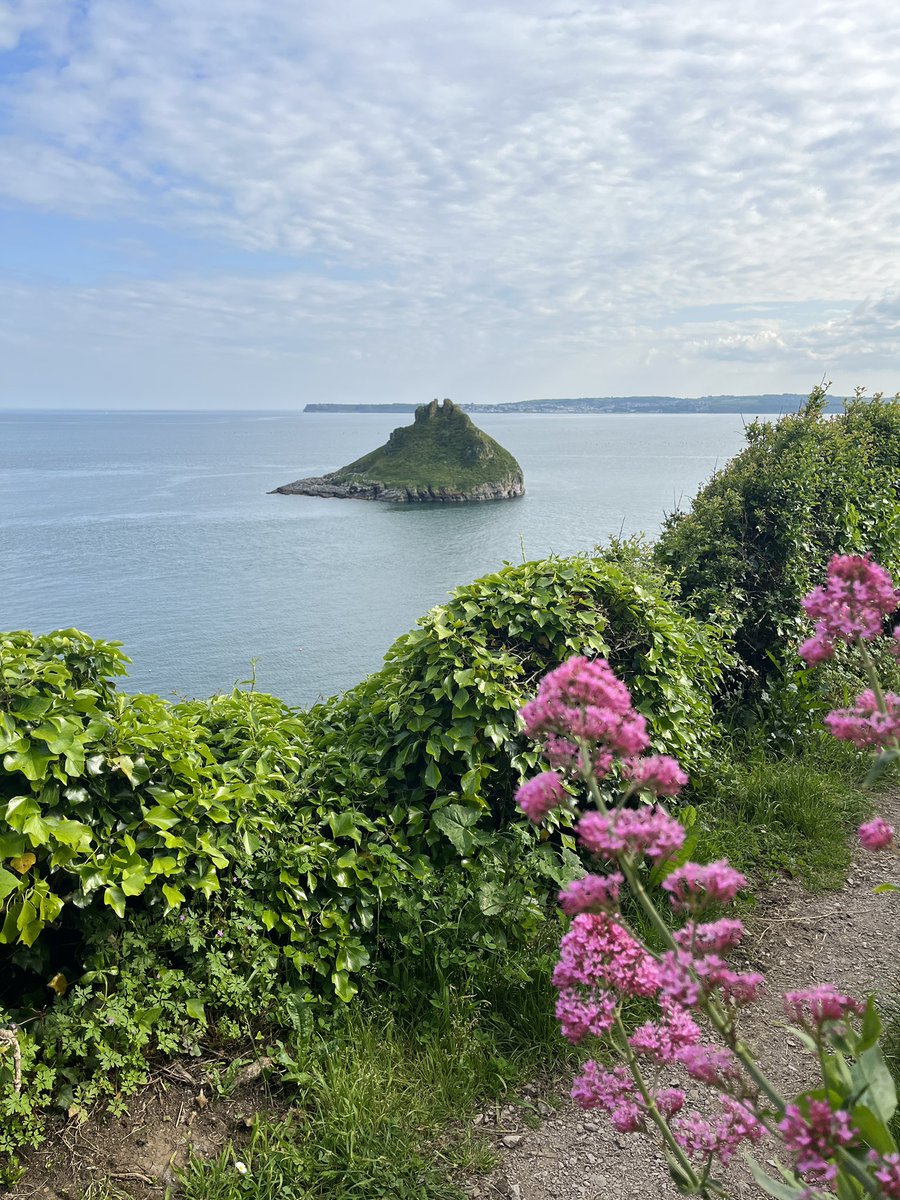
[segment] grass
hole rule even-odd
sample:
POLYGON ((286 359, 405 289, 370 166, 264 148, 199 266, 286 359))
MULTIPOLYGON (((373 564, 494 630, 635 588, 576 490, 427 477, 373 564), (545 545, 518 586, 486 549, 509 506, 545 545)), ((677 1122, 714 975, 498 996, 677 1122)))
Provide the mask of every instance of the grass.
POLYGON ((493 1163, 491 1148, 473 1129, 471 1118, 479 1104, 514 1094, 516 1086, 570 1057, 553 1020, 549 962, 520 950, 518 963, 489 964, 474 986, 454 990, 429 1012, 371 998, 349 1009, 331 1030, 281 1056, 296 1092, 291 1116, 281 1123, 257 1123, 247 1141, 229 1145, 214 1161, 191 1160, 180 1182, 184 1200, 269 1200, 453 1200, 462 1194, 453 1180, 459 1171, 486 1171, 493 1163), (509 986, 513 966, 519 966, 520 986, 509 986))
POLYGON ((837 887, 844 881, 851 858, 850 831, 870 808, 861 784, 867 764, 859 754, 824 739, 793 758, 776 758, 751 747, 743 756, 738 748, 715 780, 701 782, 694 802, 700 812, 700 839, 693 856, 708 861, 724 857, 758 883, 765 882, 782 873, 800 877, 807 888, 814 891, 837 887))

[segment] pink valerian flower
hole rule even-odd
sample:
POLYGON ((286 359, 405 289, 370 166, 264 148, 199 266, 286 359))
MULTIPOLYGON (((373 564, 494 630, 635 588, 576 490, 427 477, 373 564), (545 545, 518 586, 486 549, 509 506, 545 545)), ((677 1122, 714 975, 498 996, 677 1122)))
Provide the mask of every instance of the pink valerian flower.
POLYGON ((891 846, 896 832, 881 816, 859 826, 858 833, 860 842, 864 848, 870 851, 877 851, 891 846))
POLYGON ((869 1156, 875 1178, 881 1186, 885 1196, 892 1200, 900 1200, 900 1155, 894 1153, 883 1156, 879 1156, 876 1152, 872 1151, 869 1156))
POLYGON ((884 618, 896 610, 900 597, 888 572, 872 560, 870 556, 834 555, 829 565, 825 584, 809 593, 801 602, 806 614, 816 622, 815 635, 801 646, 801 655, 809 662, 821 661, 830 656, 835 641, 872 640, 880 635, 884 618))
POLYGON ((798 649, 799 656, 810 666, 816 666, 834 657, 834 644, 823 635, 817 633, 810 638, 801 643, 798 649))
POLYGON ((581 739, 597 744, 606 751, 624 756, 641 754, 649 745, 645 718, 634 710, 627 686, 617 678, 604 659, 588 660, 577 655, 547 674, 541 682, 537 696, 523 707, 521 712, 525 733, 536 739, 551 736, 568 740, 581 739))
POLYGON ((640 788, 652 792, 658 796, 674 796, 688 783, 688 777, 674 758, 664 755, 650 755, 645 757, 629 759, 624 763, 623 774, 640 788))
POLYGON ((722 1113, 712 1122, 693 1112, 677 1118, 672 1125, 672 1130, 678 1144, 695 1160, 705 1161, 715 1157, 724 1165, 729 1162, 743 1141, 758 1142, 765 1132, 764 1128, 747 1105, 730 1097, 722 1097, 722 1113))
POLYGON ((553 973, 553 984, 561 991, 568 989, 581 990, 589 1001, 608 989, 628 995, 653 996, 659 988, 655 960, 636 939, 605 913, 581 913, 574 918, 560 945, 560 957, 553 973))
POLYGON ((784 1008, 787 1018, 807 1030, 820 1030, 823 1026, 845 1021, 849 1015, 861 1016, 865 1010, 865 1005, 856 999, 840 993, 833 985, 827 984, 784 993, 784 1008))
POLYGON ((658 1091, 653 1098, 659 1112, 668 1120, 682 1109, 686 1099, 685 1094, 681 1089, 670 1087, 658 1091))
MULTIPOLYGON (((562 770, 570 770, 577 766, 579 758, 579 749, 576 744, 554 734, 548 734, 544 740, 543 751, 544 756, 554 768, 562 770)), ((602 777, 606 771, 597 771, 598 777, 602 777)))
POLYGON ((621 809, 610 813, 588 812, 578 822, 576 831, 581 844, 591 852, 612 859, 621 854, 646 855, 657 863, 672 856, 684 844, 685 832, 683 826, 658 807, 649 808, 621 809))
POLYGON ((695 1044, 681 1047, 678 1052, 676 1058, 692 1078, 725 1092, 743 1089, 745 1083, 738 1060, 730 1050, 708 1045, 695 1044))
POLYGON ((739 890, 746 886, 746 878, 739 872, 730 867, 725 859, 705 865, 689 862, 671 872, 663 882, 662 888, 670 893, 670 900, 673 908, 694 911, 701 910, 710 904, 721 904, 732 900, 739 890))
POLYGON ((617 1007, 615 996, 611 993, 596 993, 587 997, 577 988, 561 988, 554 1011, 563 1037, 573 1044, 579 1044, 587 1035, 600 1036, 613 1026, 617 1007))
POLYGON ((548 771, 534 777, 521 785, 516 794, 516 802, 523 813, 533 822, 537 824, 541 822, 550 810, 559 805, 567 795, 560 776, 556 771, 548 771))
POLYGON ((891 637, 891 642, 889 648, 891 654, 895 657, 900 658, 900 624, 893 629, 891 637))
POLYGON ((704 992, 709 994, 717 990, 725 1001, 735 1006, 744 1006, 757 1002, 765 985, 765 978, 758 972, 737 972, 731 969, 726 962, 717 955, 710 954, 694 960, 693 969, 699 978, 704 992))
POLYGON ((628 1040, 631 1047, 636 1053, 662 1064, 675 1062, 680 1051, 685 1048, 695 1046, 699 1041, 702 1032, 696 1023, 683 1009, 673 1008, 659 1021, 649 1021, 636 1028, 628 1040))
POLYGON ((590 874, 569 883, 559 894, 559 904, 568 916, 573 916, 580 912, 617 912, 623 876, 618 871, 605 876, 590 874))
POLYGON ((630 1117, 634 1109, 640 1112, 643 1102, 636 1085, 626 1067, 620 1065, 610 1069, 600 1066, 592 1060, 585 1062, 580 1075, 575 1078, 571 1091, 572 1098, 583 1109, 599 1109, 612 1115, 619 1111, 626 1117, 630 1117))
POLYGON ((693 1009, 699 1002, 700 997, 718 991, 722 999, 736 1007, 753 1003, 758 999, 765 983, 764 977, 757 972, 741 973, 733 971, 721 957, 710 953, 696 958, 683 950, 662 953, 656 964, 661 1003, 693 1009))
POLYGON ((742 923, 739 919, 723 918, 715 922, 699 924, 689 920, 684 927, 676 932, 674 936, 676 943, 695 957, 699 957, 708 954, 723 954, 736 947, 742 939, 745 931, 742 923))
POLYGON ((795 1156, 798 1171, 817 1182, 830 1183, 836 1178, 836 1166, 831 1160, 837 1148, 851 1144, 858 1132, 851 1126, 849 1114, 843 1110, 832 1110, 828 1102, 810 1099, 807 1102, 808 1113, 807 1117, 796 1104, 789 1104, 785 1111, 785 1118, 777 1125, 785 1143, 795 1156))
POLYGON ((690 1009, 698 1004, 701 994, 701 987, 690 968, 691 957, 670 951, 666 951, 660 957, 656 965, 657 978, 660 991, 660 1002, 670 1008, 679 1007, 690 1009))
MULTIPOLYGON (((608 1069, 591 1060, 585 1063, 581 1073, 574 1081, 571 1091, 572 1099, 584 1110, 598 1109, 609 1115, 614 1128, 625 1134, 646 1129, 647 1108, 643 1098, 630 1074, 623 1065, 608 1069)), ((675 1115, 684 1106, 685 1094, 678 1088, 664 1088, 654 1095, 653 1100, 660 1112, 667 1118, 675 1115)))
POLYGON ((875 693, 868 689, 857 695, 854 708, 834 710, 825 717, 825 723, 835 738, 848 741, 863 749, 879 749, 895 743, 900 735, 900 696, 890 692, 884 694, 885 713, 881 711, 875 693))

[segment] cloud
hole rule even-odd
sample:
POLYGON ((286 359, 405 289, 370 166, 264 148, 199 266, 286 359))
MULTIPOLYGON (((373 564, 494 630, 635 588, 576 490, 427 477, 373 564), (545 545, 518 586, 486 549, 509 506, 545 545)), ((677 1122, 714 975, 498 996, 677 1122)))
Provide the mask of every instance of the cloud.
POLYGON ((163 352, 167 339, 256 356, 308 355, 310 378, 328 395, 340 390, 345 348, 392 380, 404 351, 426 371, 458 373, 461 352, 512 399, 529 379, 544 392, 648 390, 667 377, 710 381, 748 364, 794 385, 828 353, 849 376, 890 345, 900 242, 900 103, 895 83, 893 5, 877 0, 852 8, 815 0, 790 13, 772 0, 735 7, 720 0, 676 6, 665 0, 580 8, 550 3, 381 0, 275 5, 258 0, 47 0, 14 6, 0 23, 0 49, 18 47, 0 84, 0 191, 7 204, 70 217, 145 222, 180 238, 297 264, 259 278, 220 269, 171 271, 148 283, 110 281, 79 290, 33 289, 19 298, 18 335, 39 338, 38 311, 49 311, 60 337, 129 340, 135 355, 163 352), (837 306, 829 320, 758 316, 752 305, 837 306), (730 314, 686 329, 682 313, 693 305, 730 314))

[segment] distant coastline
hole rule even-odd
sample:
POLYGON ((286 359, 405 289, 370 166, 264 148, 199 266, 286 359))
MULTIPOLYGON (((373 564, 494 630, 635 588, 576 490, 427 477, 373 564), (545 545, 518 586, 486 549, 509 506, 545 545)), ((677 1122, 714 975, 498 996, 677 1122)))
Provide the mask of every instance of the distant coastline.
MULTIPOLYGON (((729 413, 776 414, 797 411, 808 398, 806 394, 765 394, 736 396, 728 395, 691 398, 667 396, 593 397, 536 399, 500 404, 458 404, 464 411, 477 414, 494 413, 592 414, 615 413, 729 413)), ((302 411, 313 413, 412 413, 418 405, 401 403, 367 404, 308 403, 302 411)), ((825 412, 841 411, 842 399, 829 398, 825 412)))

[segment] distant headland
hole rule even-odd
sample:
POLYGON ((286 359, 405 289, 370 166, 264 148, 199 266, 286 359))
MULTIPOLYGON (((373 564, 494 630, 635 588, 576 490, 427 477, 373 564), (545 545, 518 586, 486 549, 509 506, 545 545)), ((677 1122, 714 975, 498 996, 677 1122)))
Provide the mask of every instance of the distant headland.
POLYGON ((394 429, 386 444, 344 467, 323 476, 304 478, 274 489, 274 493, 406 503, 457 503, 510 499, 524 494, 523 470, 513 456, 474 424, 468 415, 447 398, 440 404, 436 401, 415 408, 414 424, 394 429))
MULTIPOLYGON (((535 399, 499 404, 463 404, 456 406, 463 411, 476 414, 501 413, 589 414, 594 413, 717 413, 777 414, 798 411, 809 398, 806 394, 781 394, 704 396, 693 398, 666 396, 591 397, 544 399, 535 399)), ((417 405, 401 403, 368 404, 309 403, 304 406, 304 412, 355 413, 375 412, 394 413, 415 412, 417 405)), ((841 410, 841 400, 829 398, 824 411, 837 412, 841 410)))

